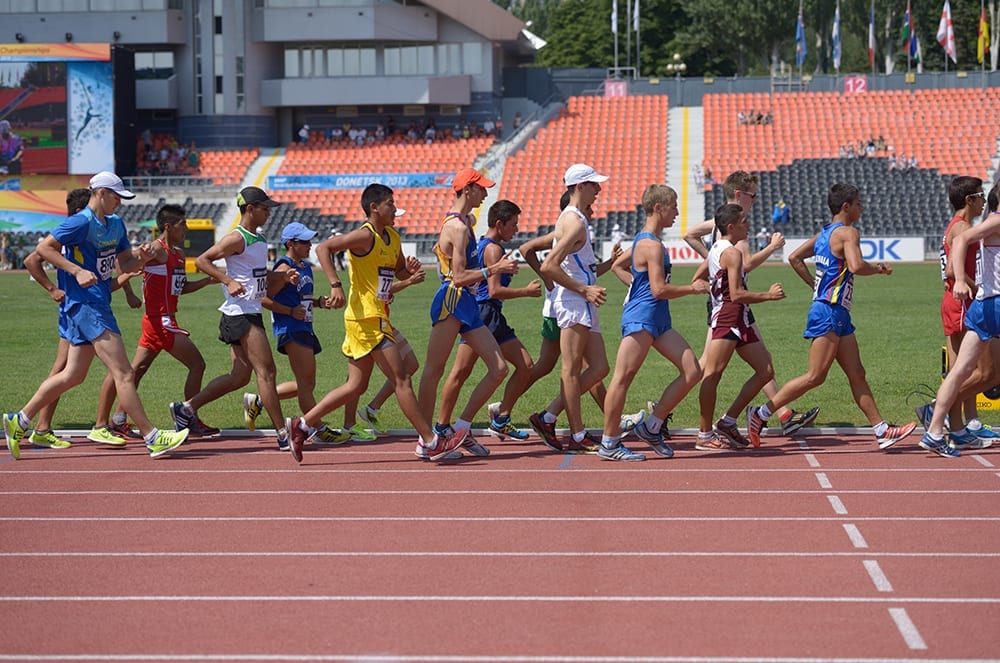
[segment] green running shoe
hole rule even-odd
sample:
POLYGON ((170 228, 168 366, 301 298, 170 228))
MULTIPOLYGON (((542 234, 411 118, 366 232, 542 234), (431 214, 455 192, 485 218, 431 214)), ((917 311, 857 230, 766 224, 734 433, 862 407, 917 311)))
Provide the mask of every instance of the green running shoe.
POLYGON ((356 442, 365 442, 374 441, 377 439, 377 435, 356 423, 355 425, 348 429, 350 436, 350 440, 356 442))
POLYGON ((372 412, 367 406, 357 409, 356 416, 378 435, 383 435, 387 433, 388 429, 380 419, 377 413, 372 412))
POLYGON ((127 440, 114 434, 106 427, 99 428, 95 428, 87 435, 87 439, 96 442, 116 446, 126 446, 127 440))
POLYGON ((147 449, 149 450, 151 458, 157 458, 177 448, 185 441, 188 436, 188 429, 183 429, 180 431, 172 431, 160 430, 153 444, 147 444, 147 449))
POLYGON ((314 435, 311 440, 313 444, 322 445, 343 445, 351 440, 351 432, 330 428, 324 425, 314 435))
POLYGON ((69 448, 73 445, 67 440, 62 439, 57 436, 51 430, 42 432, 36 430, 29 436, 29 441, 33 446, 55 449, 64 449, 69 448))
POLYGON ((25 435, 25 429, 20 425, 18 413, 8 413, 3 415, 3 428, 7 446, 11 454, 15 460, 20 459, 20 443, 25 435))

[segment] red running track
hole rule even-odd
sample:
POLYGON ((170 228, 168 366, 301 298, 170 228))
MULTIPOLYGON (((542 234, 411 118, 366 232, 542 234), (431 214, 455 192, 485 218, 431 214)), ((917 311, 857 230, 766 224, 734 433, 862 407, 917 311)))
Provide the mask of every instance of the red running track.
POLYGON ((119 451, 80 441, 67 451, 25 450, 21 461, 0 460, 0 602, 4 617, 0 661, 112 660, 341 661, 806 661, 1000 661, 1000 452, 990 449, 945 460, 918 450, 914 435, 889 453, 878 452, 869 437, 818 436, 799 441, 768 438, 760 452, 715 454, 693 451, 693 438, 680 438, 676 458, 624 464, 551 453, 538 442, 492 444, 493 456, 438 464, 413 458, 414 439, 395 438, 340 448, 308 449, 302 466, 264 442, 246 438, 189 442, 172 456, 153 462, 138 446, 119 451))

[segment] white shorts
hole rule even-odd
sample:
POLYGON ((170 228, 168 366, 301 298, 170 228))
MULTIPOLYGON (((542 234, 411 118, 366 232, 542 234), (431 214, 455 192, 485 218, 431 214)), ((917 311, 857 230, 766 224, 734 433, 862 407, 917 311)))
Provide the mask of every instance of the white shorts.
POLYGON ((601 333, 598 311, 596 306, 582 298, 573 298, 560 300, 553 302, 553 312, 559 329, 567 329, 577 325, 581 325, 590 328, 592 333, 601 333))

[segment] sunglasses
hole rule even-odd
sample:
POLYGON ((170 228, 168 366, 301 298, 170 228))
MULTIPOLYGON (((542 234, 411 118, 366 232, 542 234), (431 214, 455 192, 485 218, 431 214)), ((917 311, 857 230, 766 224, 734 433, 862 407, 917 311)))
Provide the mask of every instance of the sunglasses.
POLYGON ((985 199, 986 195, 985 192, 981 191, 973 194, 971 194, 967 197, 974 198, 981 198, 985 199))
POLYGON ((739 191, 753 200, 755 200, 757 196, 757 193, 752 193, 744 191, 739 191))

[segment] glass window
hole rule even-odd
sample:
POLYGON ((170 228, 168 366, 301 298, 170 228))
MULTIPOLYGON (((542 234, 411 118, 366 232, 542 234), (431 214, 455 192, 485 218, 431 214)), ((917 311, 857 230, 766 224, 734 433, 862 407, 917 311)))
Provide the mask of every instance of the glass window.
POLYGON ((400 49, 396 47, 386 47, 383 52, 384 70, 385 75, 390 76, 398 75, 401 73, 400 64, 400 49))
POLYGON ((364 49, 360 49, 360 75, 371 76, 376 75, 376 52, 374 48, 366 48, 364 49))
POLYGON ((471 43, 462 43, 462 73, 466 74, 475 75, 482 73, 482 44, 475 42, 471 43))
POLYGON ((417 46, 417 72, 421 74, 432 75, 435 73, 434 53, 434 45, 417 46))
POLYGON ((343 54, 343 75, 348 76, 356 76, 360 75, 360 54, 359 49, 344 49, 343 54))
POLYGON ((286 78, 295 78, 300 76, 299 61, 299 54, 297 49, 286 48, 284 52, 284 66, 285 72, 284 74, 286 78))
POLYGON ((329 76, 342 76, 344 73, 344 57, 342 49, 327 49, 327 71, 329 76))

